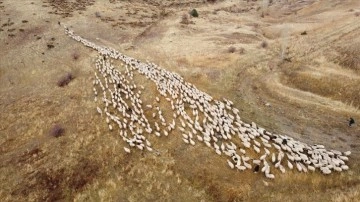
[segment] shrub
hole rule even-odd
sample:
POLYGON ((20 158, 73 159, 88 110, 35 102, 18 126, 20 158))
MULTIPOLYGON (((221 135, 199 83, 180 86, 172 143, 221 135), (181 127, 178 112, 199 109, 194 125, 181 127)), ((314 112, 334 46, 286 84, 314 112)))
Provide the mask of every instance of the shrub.
POLYGON ((228 48, 228 52, 230 53, 234 53, 236 50, 236 48, 232 46, 228 48))
POLYGON ((191 16, 194 17, 198 17, 199 15, 196 9, 193 9, 190 13, 191 16))
POLYGON ((262 41, 260 45, 262 48, 267 48, 268 46, 268 45, 267 41, 262 41))
POLYGON ((72 58, 75 60, 76 60, 80 57, 79 53, 75 52, 72 54, 72 58))
POLYGON ((245 48, 241 47, 240 49, 239 47, 239 54, 244 54, 245 52, 245 48))
POLYGON ((57 138, 63 135, 65 131, 65 129, 61 126, 57 124, 53 126, 50 130, 49 135, 57 138))
POLYGON ((53 44, 47 44, 48 49, 51 49, 55 47, 53 44))
POLYGON ((74 78, 72 74, 70 73, 68 73, 62 77, 58 80, 57 84, 59 87, 63 87, 69 84, 71 80, 75 79, 74 78))
POLYGON ((190 23, 189 16, 188 14, 184 13, 181 19, 180 23, 183 24, 189 24, 190 23))

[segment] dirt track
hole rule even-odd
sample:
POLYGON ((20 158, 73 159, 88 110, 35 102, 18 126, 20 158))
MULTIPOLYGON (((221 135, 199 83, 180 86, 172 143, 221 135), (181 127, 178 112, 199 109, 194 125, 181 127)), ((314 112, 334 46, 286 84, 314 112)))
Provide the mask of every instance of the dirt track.
POLYGON ((4 201, 23 200, 86 200, 149 201, 158 199, 165 201, 209 201, 272 200, 277 201, 296 200, 300 201, 353 200, 359 197, 359 178, 360 130, 359 124, 349 128, 346 120, 351 116, 359 123, 360 90, 359 33, 360 6, 358 1, 290 1, 286 3, 278 1, 265 8, 261 2, 242 2, 221 1, 214 4, 191 1, 182 4, 139 1, 132 3, 120 1, 93 2, 89 1, 52 1, 22 1, 18 3, 8 0, 2 0, 0 4, 0 118, 2 122, 0 126, 0 196, 4 201), (71 26, 76 32, 92 41, 112 47, 136 58, 151 61, 179 74, 202 90, 217 98, 225 97, 233 101, 244 121, 253 121, 273 132, 288 135, 307 143, 317 143, 342 151, 351 150, 350 171, 323 176, 319 173, 308 174, 288 172, 272 181, 251 172, 241 173, 228 169, 224 160, 203 146, 189 147, 179 138, 160 139, 156 143, 162 152, 161 156, 138 152, 126 155, 117 135, 108 131, 106 123, 97 114, 92 94, 93 58, 97 54, 67 38, 58 22, 71 26), (49 130, 56 122, 65 128, 65 135, 57 139, 49 136, 49 130), (70 71, 75 77, 65 88, 56 87, 57 80, 70 71), (182 15, 195 7, 199 12, 199 18, 188 18, 193 23, 181 24, 182 15), (236 50, 229 52, 231 46, 236 50))

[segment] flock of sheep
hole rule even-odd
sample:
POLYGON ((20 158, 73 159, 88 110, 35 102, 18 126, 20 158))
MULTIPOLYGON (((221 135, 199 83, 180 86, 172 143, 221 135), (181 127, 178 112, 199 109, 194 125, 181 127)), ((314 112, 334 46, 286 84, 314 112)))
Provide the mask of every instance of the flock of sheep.
POLYGON ((279 172, 285 173, 287 169, 296 169, 300 172, 312 172, 318 169, 324 174, 329 174, 334 171, 338 172, 350 169, 346 164, 351 151, 343 152, 325 149, 323 145, 309 145, 284 135, 274 134, 258 126, 254 123, 248 124, 243 122, 239 115, 239 110, 235 108, 230 100, 224 99, 220 101, 214 99, 209 95, 199 90, 193 85, 184 81, 182 77, 177 74, 163 69, 152 63, 143 63, 133 58, 126 56, 111 48, 99 46, 77 35, 65 26, 66 34, 70 37, 99 52, 95 65, 96 69, 93 83, 94 87, 95 102, 99 104, 97 108, 98 113, 105 117, 109 130, 118 132, 122 139, 129 145, 123 148, 128 154, 134 149, 145 150, 156 152, 148 138, 152 136, 169 136, 172 132, 182 138, 184 143, 191 145, 202 144, 214 150, 216 154, 226 157, 229 168, 243 171, 249 168, 255 172, 262 172, 268 178, 274 179, 274 173, 279 172), (145 89, 144 85, 135 85, 134 73, 145 76, 149 80, 154 82, 160 95, 153 98, 141 99, 145 89), (113 66, 113 60, 123 61, 121 68, 113 66))

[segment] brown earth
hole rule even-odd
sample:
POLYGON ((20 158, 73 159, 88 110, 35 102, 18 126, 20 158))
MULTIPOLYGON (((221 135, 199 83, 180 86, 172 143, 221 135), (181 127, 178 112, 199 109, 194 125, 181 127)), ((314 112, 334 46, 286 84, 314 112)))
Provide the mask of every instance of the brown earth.
POLYGON ((115 0, 105 1, 67 0, 27 0, 15 2, 11 0, 0 0, 0 201, 231 201, 356 201, 360 196, 360 128, 358 124, 352 127, 347 127, 347 119, 352 116, 358 123, 360 119, 360 26, 359 22, 360 2, 356 0, 304 0, 272 1, 268 4, 264 1, 204 1, 196 0, 174 1, 148 1, 144 0, 126 1, 115 0), (202 145, 186 146, 178 136, 151 140, 160 152, 159 156, 146 152, 133 152, 129 155, 123 151, 124 144, 116 132, 109 132, 105 121, 97 114, 92 92, 92 78, 96 53, 67 37, 58 22, 66 25, 82 36, 96 43, 112 47, 129 56, 154 62, 164 68, 178 73, 201 90, 219 99, 223 97, 230 99, 241 112, 242 120, 249 122, 253 121, 268 130, 281 134, 285 134, 310 144, 322 144, 329 148, 342 151, 351 150, 350 171, 323 176, 318 172, 305 174, 290 170, 285 174, 277 173, 275 181, 249 171, 240 173, 229 169, 224 159, 202 145), (195 7, 198 11, 199 18, 188 17, 188 23, 181 23, 183 16, 195 7), (59 87, 57 82, 69 73, 74 77, 67 85, 59 87), (60 126, 65 130, 58 138, 50 134, 54 125, 60 126))

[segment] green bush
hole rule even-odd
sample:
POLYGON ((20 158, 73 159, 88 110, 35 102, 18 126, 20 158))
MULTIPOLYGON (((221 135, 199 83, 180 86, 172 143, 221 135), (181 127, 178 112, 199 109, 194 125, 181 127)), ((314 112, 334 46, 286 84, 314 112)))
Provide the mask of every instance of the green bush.
POLYGON ((191 16, 194 17, 198 17, 199 15, 196 9, 193 9, 190 13, 191 16))

